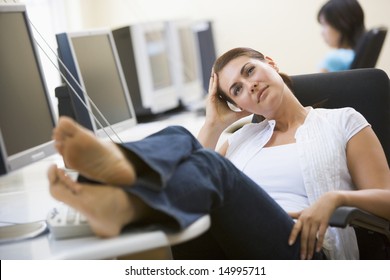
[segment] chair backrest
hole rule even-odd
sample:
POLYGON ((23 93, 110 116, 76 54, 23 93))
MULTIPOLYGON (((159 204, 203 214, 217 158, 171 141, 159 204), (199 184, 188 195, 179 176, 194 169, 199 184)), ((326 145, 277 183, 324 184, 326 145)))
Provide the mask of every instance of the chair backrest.
POLYGON ((376 27, 366 32, 361 38, 357 44, 355 51, 355 57, 351 65, 350 69, 365 68, 374 68, 376 64, 380 54, 387 32, 387 27, 376 27))
MULTIPOLYGON (((308 74, 291 76, 293 83, 293 92, 301 103, 305 106, 309 106, 327 108, 334 108, 351 107, 355 109, 363 115, 371 125, 378 137, 384 149, 389 165, 390 163, 390 83, 389 78, 383 70, 371 68, 369 69, 358 69, 335 72, 308 74)), ((259 117, 255 116, 252 121, 257 122, 259 117)))

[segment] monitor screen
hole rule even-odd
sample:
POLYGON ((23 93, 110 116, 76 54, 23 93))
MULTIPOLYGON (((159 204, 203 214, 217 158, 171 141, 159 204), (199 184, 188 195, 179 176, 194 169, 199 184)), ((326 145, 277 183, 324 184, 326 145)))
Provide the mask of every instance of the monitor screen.
POLYGON ((175 75, 179 75, 174 70, 172 63, 169 40, 166 28, 163 22, 149 22, 147 23, 139 23, 128 27, 130 31, 127 35, 131 38, 132 49, 122 49, 120 56, 123 56, 125 51, 133 52, 135 62, 134 67, 137 74, 141 99, 143 107, 150 108, 152 113, 161 113, 175 108, 179 106, 178 90, 175 83, 175 75))
POLYGON ((180 99, 183 105, 187 106, 194 102, 197 102, 203 98, 204 94, 202 84, 199 49, 195 39, 195 34, 192 28, 192 22, 185 20, 175 20, 166 22, 167 29, 170 40, 170 46, 172 61, 175 73, 180 74, 175 77, 175 82, 177 85, 180 99))
POLYGON ((51 140, 52 130, 55 125, 55 120, 38 55, 37 49, 35 45, 24 5, 18 4, 0 4, 0 79, 0 136, 1 160, 0 175, 32 163, 56 152, 51 140))
POLYGON ((152 72, 153 88, 156 90, 168 87, 172 85, 172 81, 170 73, 169 57, 164 42, 164 33, 160 30, 156 30, 154 31, 149 31, 145 33, 146 45, 149 58, 150 68, 152 72))
POLYGON ((194 34, 190 26, 182 26, 184 27, 179 27, 178 31, 180 42, 182 58, 183 68, 183 72, 184 82, 187 83, 199 80, 198 71, 199 73, 198 64, 198 51, 195 44, 194 38, 194 34))
MULTIPOLYGON (((135 125, 136 121, 134 110, 123 74, 121 66, 111 32, 107 30, 96 30, 76 33, 65 33, 56 35, 62 38, 57 40, 60 56, 65 64, 83 89, 81 93, 70 90, 71 97, 75 98, 75 94, 81 95, 88 108, 81 106, 81 110, 88 111, 88 113, 75 115, 87 117, 92 124, 92 128, 98 136, 105 137, 113 133, 104 119, 105 118, 115 132, 119 132, 135 125), (71 56, 61 55, 68 47, 71 56), (97 117, 96 121, 93 116, 97 117)), ((75 90, 81 91, 76 84, 75 90)), ((77 120, 80 122, 89 122, 84 120, 77 120)))

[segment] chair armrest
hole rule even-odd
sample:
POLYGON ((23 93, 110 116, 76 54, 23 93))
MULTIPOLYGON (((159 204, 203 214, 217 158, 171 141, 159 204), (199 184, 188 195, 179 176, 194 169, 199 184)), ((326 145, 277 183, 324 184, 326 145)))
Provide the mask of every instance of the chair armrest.
POLYGON ((175 233, 167 234, 168 241, 171 246, 179 244, 190 240, 194 238, 199 236, 208 230, 211 224, 211 220, 209 215, 204 215, 197 220, 192 224, 188 226, 188 227, 177 233, 175 233))
POLYGON ((386 236, 390 241, 390 221, 354 207, 347 207, 343 206, 336 209, 330 219, 329 224, 331 226, 344 228, 349 225, 350 226, 364 228, 376 232, 380 233, 386 236))

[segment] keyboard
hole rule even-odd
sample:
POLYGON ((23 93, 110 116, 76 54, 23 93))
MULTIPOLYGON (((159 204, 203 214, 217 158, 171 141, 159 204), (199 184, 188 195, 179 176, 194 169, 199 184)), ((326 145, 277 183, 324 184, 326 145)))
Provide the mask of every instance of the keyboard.
POLYGON ((56 239, 63 239, 88 236, 93 236, 94 234, 91 229, 86 218, 80 213, 74 209, 64 204, 54 207, 48 214, 46 221, 51 234, 56 239))

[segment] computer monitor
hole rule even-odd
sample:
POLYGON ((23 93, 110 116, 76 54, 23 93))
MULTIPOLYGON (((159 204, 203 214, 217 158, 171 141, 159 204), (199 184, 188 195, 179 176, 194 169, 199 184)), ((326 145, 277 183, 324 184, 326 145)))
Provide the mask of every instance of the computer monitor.
POLYGON ((62 71, 68 82, 69 96, 73 105, 76 121, 95 132, 98 137, 110 137, 136 124, 136 117, 126 82, 123 73, 113 38, 110 30, 87 30, 89 31, 61 33, 56 35, 57 40, 59 57, 62 61, 62 71), (65 66, 71 74, 64 70, 65 66), (104 115, 104 119, 100 114, 104 115))
POLYGON ((179 100, 175 83, 174 75, 178 75, 173 70, 170 56, 169 45, 169 41, 166 30, 166 25, 162 22, 151 22, 149 23, 139 23, 132 25, 119 28, 113 30, 113 34, 126 79, 137 115, 140 117, 162 113, 179 107, 179 100))
POLYGON ((167 30, 171 46, 170 51, 171 60, 174 68, 174 72, 179 74, 174 76, 175 82, 177 84, 179 97, 182 105, 191 107, 191 104, 199 102, 204 97, 204 91, 202 85, 202 78, 201 74, 199 46, 196 42, 195 34, 192 28, 192 22, 185 20, 173 20, 166 22, 167 30))
POLYGON ((198 21, 193 24, 193 29, 196 35, 196 41, 199 48, 200 58, 203 86, 204 92, 207 93, 208 91, 209 81, 212 67, 216 59, 216 50, 213 31, 212 22, 207 20, 203 21, 198 21))
POLYGON ((38 52, 27 15, 25 5, 21 4, 0 4, 0 91, 0 175, 6 174, 42 159, 56 152, 51 138, 53 129, 55 125, 55 114, 52 108, 42 69, 38 52))

